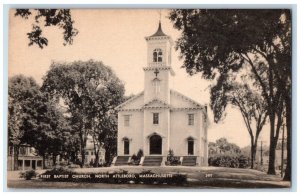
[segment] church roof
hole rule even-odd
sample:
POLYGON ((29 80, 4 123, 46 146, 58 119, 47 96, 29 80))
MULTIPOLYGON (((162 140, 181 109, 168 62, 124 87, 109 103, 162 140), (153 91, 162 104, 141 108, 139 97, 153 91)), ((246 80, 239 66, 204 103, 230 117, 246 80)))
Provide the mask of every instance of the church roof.
POLYGON ((144 92, 142 92, 116 107, 116 110, 121 111, 141 111, 145 109, 159 109, 157 108, 163 109, 163 108, 167 109, 167 108, 175 111, 178 110, 194 110, 205 109, 205 107, 201 104, 182 94, 176 91, 171 89, 170 92, 171 99, 171 103, 169 104, 163 101, 156 98, 155 98, 147 103, 143 104, 144 96, 144 92))
POLYGON ((118 110, 122 108, 124 106, 133 101, 144 94, 144 91, 143 91, 138 94, 129 99, 116 107, 115 109, 118 110))
POLYGON ((191 103, 197 107, 202 109, 204 108, 202 104, 199 103, 184 95, 180 93, 179 92, 172 89, 170 91, 171 95, 173 94, 182 98, 182 99, 191 103))
POLYGON ((158 99, 154 99, 149 102, 145 104, 144 104, 143 108, 158 108, 156 107, 163 108, 170 108, 172 107, 168 104, 158 99))
POLYGON ((156 33, 155 33, 149 37, 165 36, 167 36, 162 30, 161 26, 161 22, 159 20, 159 25, 157 30, 156 33))

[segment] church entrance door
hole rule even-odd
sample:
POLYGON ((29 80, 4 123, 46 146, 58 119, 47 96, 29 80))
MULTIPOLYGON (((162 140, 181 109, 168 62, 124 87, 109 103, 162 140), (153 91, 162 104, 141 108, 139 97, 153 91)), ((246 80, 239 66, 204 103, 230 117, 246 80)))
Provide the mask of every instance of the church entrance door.
POLYGON ((162 138, 158 135, 154 135, 150 137, 150 155, 161 155, 162 153, 162 138))

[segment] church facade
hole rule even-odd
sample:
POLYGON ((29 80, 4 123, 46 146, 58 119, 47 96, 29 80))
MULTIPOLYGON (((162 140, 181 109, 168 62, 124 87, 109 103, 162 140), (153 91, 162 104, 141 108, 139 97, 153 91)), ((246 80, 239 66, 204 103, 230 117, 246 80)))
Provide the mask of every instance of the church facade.
POLYGON ((117 107, 118 113, 118 135, 117 150, 118 156, 130 156, 137 153, 141 148, 145 157, 160 156, 165 158, 168 154, 169 150, 173 150, 175 156, 184 157, 195 157, 196 163, 195 165, 206 166, 208 161, 207 126, 207 108, 184 95, 170 88, 170 81, 175 75, 171 63, 171 55, 173 42, 171 37, 165 34, 162 30, 160 22, 158 30, 152 35, 145 38, 147 43, 147 65, 143 68, 144 72, 144 91, 131 98, 117 107))

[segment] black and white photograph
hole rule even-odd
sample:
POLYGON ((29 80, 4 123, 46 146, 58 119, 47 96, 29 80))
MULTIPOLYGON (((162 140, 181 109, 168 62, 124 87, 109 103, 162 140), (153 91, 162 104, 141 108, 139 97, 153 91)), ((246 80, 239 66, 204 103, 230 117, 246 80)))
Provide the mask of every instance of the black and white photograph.
POLYGON ((291 7, 257 9, 251 8, 185 8, 93 8, 47 8, 35 6, 31 8, 18 7, 8 9, 8 35, 7 130, 6 154, 7 190, 92 189, 168 190, 237 189, 291 191, 292 175, 296 168, 292 161, 293 153, 292 135, 297 131, 293 129, 292 122, 292 68, 293 16, 291 7))

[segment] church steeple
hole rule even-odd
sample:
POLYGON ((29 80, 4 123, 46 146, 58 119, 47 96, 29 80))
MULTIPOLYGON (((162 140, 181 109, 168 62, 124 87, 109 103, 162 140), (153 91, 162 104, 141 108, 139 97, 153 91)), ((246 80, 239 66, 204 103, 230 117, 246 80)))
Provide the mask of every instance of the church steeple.
POLYGON ((155 33, 149 37, 163 36, 168 36, 162 31, 161 22, 162 21, 159 21, 159 25, 157 30, 156 33, 155 33))
POLYGON ((167 35, 163 32, 162 27, 161 21, 159 21, 158 28, 156 32, 152 35, 145 38, 147 42, 147 66, 144 68, 145 74, 144 102, 147 103, 154 99, 158 99, 166 103, 170 103, 170 77, 174 75, 171 65, 171 54, 173 42, 171 37, 167 35))
POLYGON ((147 42, 148 47, 148 66, 171 66, 171 48, 173 44, 173 41, 171 37, 167 35, 163 32, 162 27, 161 21, 159 21, 158 28, 156 32, 150 36, 149 36, 145 38, 147 42))

